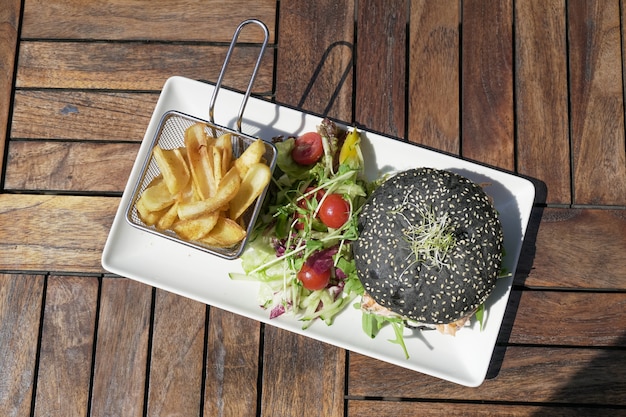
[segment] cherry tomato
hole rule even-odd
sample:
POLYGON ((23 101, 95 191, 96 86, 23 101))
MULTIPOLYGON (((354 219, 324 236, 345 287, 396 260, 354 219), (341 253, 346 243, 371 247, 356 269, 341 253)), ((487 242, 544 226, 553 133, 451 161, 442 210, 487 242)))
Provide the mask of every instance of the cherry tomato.
POLYGON ((330 278, 330 269, 323 272, 318 272, 313 268, 309 266, 305 263, 297 274, 297 277, 302 283, 305 288, 311 290, 319 290, 324 288, 328 285, 330 278))
POLYGON ((329 194, 322 202, 319 212, 318 212, 320 220, 327 226, 331 228, 339 228, 345 224, 348 221, 350 213, 350 207, 347 201, 339 194, 329 194))
POLYGON ((300 165, 310 165, 315 163, 319 160, 323 153, 323 145, 321 135, 316 132, 309 132, 303 134, 295 140, 295 145, 291 153, 293 160, 300 165))

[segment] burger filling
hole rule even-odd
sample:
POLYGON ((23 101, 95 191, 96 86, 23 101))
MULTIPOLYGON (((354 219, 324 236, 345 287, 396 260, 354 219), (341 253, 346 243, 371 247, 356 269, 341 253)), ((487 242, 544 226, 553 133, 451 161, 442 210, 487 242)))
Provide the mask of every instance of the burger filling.
POLYGON ((471 317, 475 314, 475 311, 461 318, 450 323, 442 324, 430 324, 417 322, 402 316, 394 312, 388 308, 379 305, 369 294, 364 293, 361 300, 361 308, 364 312, 385 318, 396 318, 402 320, 407 327, 421 329, 437 329, 440 333, 454 336, 458 330, 462 329, 464 326, 469 325, 471 317))

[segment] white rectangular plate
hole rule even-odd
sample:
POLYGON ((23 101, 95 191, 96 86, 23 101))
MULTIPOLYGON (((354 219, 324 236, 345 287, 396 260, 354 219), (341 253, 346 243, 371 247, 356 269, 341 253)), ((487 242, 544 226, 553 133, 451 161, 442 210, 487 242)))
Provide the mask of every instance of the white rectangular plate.
MULTIPOLYGON (((142 164, 145 160, 162 115, 169 110, 176 110, 207 120, 209 101, 213 91, 212 85, 180 77, 172 77, 166 82, 145 135, 103 251, 102 264, 106 270, 213 306, 390 363, 467 386, 478 386, 484 381, 509 297, 513 278, 501 278, 486 304, 487 312, 483 330, 476 323, 452 336, 442 335, 435 331, 405 331, 405 341, 411 358, 406 359, 401 347, 388 341, 394 338, 391 327, 384 328, 376 339, 369 339, 361 329, 361 312, 350 306, 338 315, 332 326, 317 322, 307 329, 302 331, 302 323, 287 315, 270 320, 268 312, 258 306, 258 283, 245 281, 232 281, 227 274, 242 271, 239 260, 225 260, 133 227, 125 220, 125 211, 142 164)), ((424 166, 454 171, 480 183, 490 183, 486 190, 493 198, 503 225, 506 254, 504 265, 509 272, 515 272, 535 194, 534 185, 526 179, 407 143, 365 131, 363 135, 362 144, 368 179, 372 180, 387 172, 424 166)), ((251 97, 245 111, 242 132, 268 140, 278 135, 289 136, 316 129, 322 119, 316 116, 251 97)), ((222 88, 219 92, 215 109, 215 124, 234 127, 242 94, 222 88)))

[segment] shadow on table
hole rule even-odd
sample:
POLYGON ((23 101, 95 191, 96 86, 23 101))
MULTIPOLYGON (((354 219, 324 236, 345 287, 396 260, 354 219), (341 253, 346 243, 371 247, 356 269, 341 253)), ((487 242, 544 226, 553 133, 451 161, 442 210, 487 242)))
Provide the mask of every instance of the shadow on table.
MULTIPOLYGON (((328 65, 332 65, 336 60, 330 58, 334 55, 342 56, 347 52, 350 58, 341 72, 338 80, 333 76, 329 77, 336 81, 333 91, 328 98, 328 102, 321 113, 321 116, 327 117, 340 94, 340 92, 346 81, 352 69, 352 65, 354 57, 353 45, 345 41, 337 41, 328 46, 315 69, 312 76, 303 93, 297 105, 298 109, 304 107, 307 100, 313 91, 325 91, 327 87, 331 87, 331 85, 327 85, 320 88, 314 88, 322 74, 328 73, 335 74, 342 68, 332 67, 328 69, 328 65)), ((315 106, 320 108, 322 106, 315 106)))
MULTIPOLYGON (((626 400, 623 395, 626 390, 626 332, 619 328, 615 330, 623 332, 615 345, 608 347, 579 348, 584 357, 576 359, 575 355, 571 358, 563 358, 572 361, 581 360, 587 363, 575 376, 564 382, 563 386, 547 401, 550 405, 540 407, 534 416, 626 416, 626 400), (588 361, 589 355, 594 355, 592 359, 588 361)), ((534 206, 523 243, 516 274, 497 342, 486 377, 488 379, 495 378, 500 372, 523 291, 524 284, 532 269, 536 250, 537 235, 543 215, 547 194, 547 189, 544 183, 532 178, 526 178, 534 183, 536 190, 534 206)))
POLYGON ((513 288, 510 294, 503 320, 486 378, 491 379, 496 377, 500 371, 506 350, 521 298, 522 291, 515 289, 524 285, 526 279, 532 270, 536 249, 536 241, 547 197, 547 187, 543 182, 534 178, 525 177, 535 185, 535 200, 524 238, 513 283, 513 288))
POLYGON ((624 332, 614 346, 599 348, 589 348, 586 353, 592 352, 596 355, 590 360, 548 400, 554 406, 543 406, 532 415, 539 417, 559 415, 576 417, 597 416, 626 416, 626 399, 624 394, 626 390, 626 332, 624 332))

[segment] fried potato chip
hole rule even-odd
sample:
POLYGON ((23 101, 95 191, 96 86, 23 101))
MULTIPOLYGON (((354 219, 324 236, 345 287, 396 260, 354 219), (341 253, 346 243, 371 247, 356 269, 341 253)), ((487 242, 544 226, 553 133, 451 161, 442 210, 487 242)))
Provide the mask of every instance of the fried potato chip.
POLYGON ((231 166, 233 157, 232 144, 232 136, 230 133, 226 133, 219 136, 215 142, 216 147, 221 150, 222 154, 222 172, 225 173, 229 171, 231 166))
POLYGON ((158 229, 165 230, 170 228, 178 218, 177 210, 178 202, 176 202, 163 214, 155 225, 158 229))
POLYGON ((226 173, 226 171, 223 171, 222 160, 222 151, 218 147, 214 146, 211 149, 213 161, 213 174, 215 181, 219 186, 221 180, 226 173))
POLYGON ((182 238, 188 240, 198 240, 205 236, 213 229, 217 222, 220 215, 218 210, 214 212, 209 213, 194 219, 180 220, 173 225, 173 230, 182 238))
POLYGON ((157 146, 153 149, 153 154, 165 182, 171 194, 175 195, 184 189, 190 178, 190 174, 183 154, 180 149, 169 149, 167 150, 157 146))
POLYGON ((154 211, 148 210, 145 206, 144 200, 140 198, 136 204, 137 212, 140 219, 148 226, 152 226, 156 224, 159 220, 168 210, 168 208, 162 209, 164 210, 154 211))
POLYGON ((183 220, 196 218, 208 213, 218 210, 229 203, 239 190, 241 182, 237 168, 233 166, 229 172, 225 175, 220 183, 215 195, 209 199, 186 203, 182 203, 178 205, 178 217, 183 220))
POLYGON ((204 237, 200 239, 200 241, 211 246, 220 247, 228 247, 238 243, 245 238, 246 232, 237 222, 226 217, 222 217, 220 216, 212 230, 204 237))
POLYGON ((236 221, 260 195, 271 180, 271 171, 266 164, 260 162, 250 166, 241 183, 241 185, 235 197, 230 201, 229 210, 229 217, 236 221))
POLYGON ((175 200, 175 196, 170 191, 163 177, 157 177, 143 192, 139 200, 144 210, 152 212, 159 211, 167 208, 173 204, 175 200))
POLYGON ((264 142, 260 138, 254 142, 235 160, 234 164, 238 169, 241 177, 243 178, 247 172, 250 166, 254 164, 259 163, 262 159, 265 153, 265 146, 264 142))
POLYGON ((203 124, 198 123, 193 125, 185 131, 185 136, 184 141, 187 152, 187 158, 193 183, 196 191, 200 199, 207 199, 211 197, 215 194, 217 187, 217 183, 214 176, 213 159, 208 157, 208 143, 203 124))

